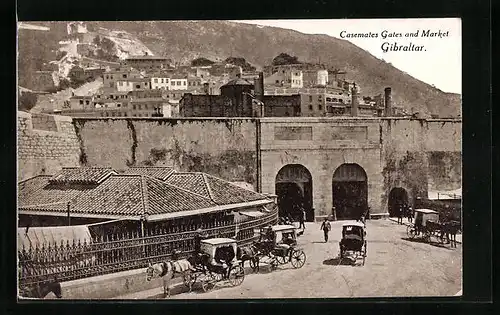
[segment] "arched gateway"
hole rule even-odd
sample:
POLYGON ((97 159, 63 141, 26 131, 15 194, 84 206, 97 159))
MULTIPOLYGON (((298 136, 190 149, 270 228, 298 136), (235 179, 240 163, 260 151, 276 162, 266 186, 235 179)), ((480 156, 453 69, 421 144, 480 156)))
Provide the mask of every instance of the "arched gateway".
POLYGON ((289 215, 295 218, 299 215, 299 207, 303 207, 306 213, 306 221, 314 221, 314 215, 312 207, 312 177, 307 168, 299 164, 288 164, 281 168, 276 176, 275 186, 276 194, 278 197, 278 204, 280 215, 281 216, 289 215))
POLYGON ((335 170, 332 181, 332 186, 333 206, 335 207, 337 219, 357 219, 367 210, 368 204, 367 200, 368 198, 367 175, 363 168, 357 164, 343 164, 335 170))
POLYGON ((392 217, 396 217, 398 214, 398 209, 404 204, 408 205, 409 201, 409 199, 407 191, 403 188, 399 187, 394 187, 390 192, 388 198, 388 208, 389 216, 392 217))

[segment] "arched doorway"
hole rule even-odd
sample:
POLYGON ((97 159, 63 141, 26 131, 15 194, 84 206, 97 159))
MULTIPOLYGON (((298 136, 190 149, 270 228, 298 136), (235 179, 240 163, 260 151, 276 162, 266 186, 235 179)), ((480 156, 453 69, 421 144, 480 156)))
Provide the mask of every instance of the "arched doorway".
POLYGON ((408 204, 409 200, 408 194, 406 190, 404 188, 398 187, 394 187, 390 192, 388 198, 388 208, 389 216, 391 217, 395 217, 398 215, 398 211, 399 207, 403 204, 408 204))
POLYGON ((367 176, 363 168, 357 164, 343 164, 335 170, 333 177, 332 184, 333 207, 335 207, 337 219, 357 219, 367 210, 368 204, 367 199, 368 199, 367 176))
POLYGON ((278 204, 280 216, 290 215, 296 218, 299 213, 299 206, 303 207, 306 213, 306 221, 314 221, 314 215, 312 205, 312 177, 307 168, 299 164, 289 164, 282 167, 276 176, 275 188, 278 199, 278 204))

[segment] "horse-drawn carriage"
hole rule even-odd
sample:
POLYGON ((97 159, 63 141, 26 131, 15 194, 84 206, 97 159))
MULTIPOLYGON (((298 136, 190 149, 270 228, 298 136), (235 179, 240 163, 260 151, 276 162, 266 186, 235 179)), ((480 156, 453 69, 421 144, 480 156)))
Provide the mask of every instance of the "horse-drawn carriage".
POLYGON ((407 234, 410 239, 420 237, 427 242, 431 242, 431 237, 437 237, 441 243, 444 243, 446 237, 451 242, 452 246, 456 245, 456 234, 460 227, 459 223, 454 221, 444 222, 440 221, 439 213, 436 211, 428 209, 415 209, 415 213, 414 224, 407 227, 407 234))
POLYGON ((306 256, 303 250, 297 247, 297 228, 292 225, 276 225, 272 226, 266 227, 260 229, 260 235, 259 240, 255 242, 253 246, 257 249, 257 259, 250 260, 250 264, 253 270, 258 270, 259 261, 263 260, 268 263, 273 270, 277 268, 278 265, 289 263, 295 268, 300 268, 305 264, 306 256))
POLYGON ((355 261, 361 257, 362 259, 362 264, 364 266, 367 253, 366 229, 364 224, 360 222, 348 222, 343 224, 342 229, 342 238, 339 244, 340 248, 340 260, 348 257, 355 261))
POLYGON ((197 282, 201 283, 202 291, 207 291, 212 289, 216 283, 227 280, 232 286, 238 286, 244 281, 245 273, 243 268, 237 258, 237 244, 236 240, 228 238, 212 238, 201 240, 200 249, 193 259, 189 259, 192 263, 193 270, 186 271, 183 276, 184 284, 191 289, 193 285, 197 282))

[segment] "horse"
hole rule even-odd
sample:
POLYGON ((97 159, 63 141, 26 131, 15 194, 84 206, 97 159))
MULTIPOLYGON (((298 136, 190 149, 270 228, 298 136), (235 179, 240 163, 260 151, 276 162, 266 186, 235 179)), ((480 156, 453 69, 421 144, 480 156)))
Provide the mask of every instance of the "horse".
POLYGON ((45 298, 48 294, 52 292, 58 299, 62 299, 62 293, 61 284, 56 280, 51 281, 43 283, 38 283, 33 285, 20 288, 20 295, 21 297, 41 299, 45 298))
MULTIPOLYGON (((146 280, 150 281, 154 278, 163 278, 163 291, 164 297, 170 297, 170 281, 177 275, 184 275, 189 272, 195 271, 191 263, 186 259, 179 260, 171 260, 164 262, 153 264, 149 264, 149 265, 146 271, 146 280)), ((189 287, 190 292, 191 291, 192 287, 189 287)))
POLYGON ((241 265, 244 269, 244 265, 246 261, 249 261, 251 267, 251 263, 253 263, 255 267, 256 268, 251 268, 255 271, 259 271, 259 259, 258 254, 259 252, 257 248, 254 244, 251 245, 243 247, 237 247, 237 259, 241 261, 241 265))
POLYGON ((445 234, 447 239, 447 240, 451 247, 457 247, 456 244, 456 235, 458 231, 459 231, 461 227, 459 222, 455 221, 451 221, 443 224, 442 231, 442 238, 445 234))

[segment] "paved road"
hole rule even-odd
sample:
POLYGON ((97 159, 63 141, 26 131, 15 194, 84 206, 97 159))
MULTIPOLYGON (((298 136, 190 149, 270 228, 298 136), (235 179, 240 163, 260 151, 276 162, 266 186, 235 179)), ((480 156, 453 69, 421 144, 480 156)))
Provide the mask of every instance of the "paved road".
MULTIPOLYGON (((337 259, 339 248, 338 243, 341 237, 341 222, 333 222, 329 243, 324 243, 319 223, 308 223, 305 234, 298 239, 307 256, 307 263, 300 269, 294 269, 289 265, 280 266, 278 270, 269 273, 267 266, 262 266, 259 274, 248 273, 241 287, 232 287, 223 283, 218 284, 213 291, 207 293, 197 292, 187 292, 181 284, 175 288, 171 299, 285 298, 388 297, 415 296, 452 296, 461 290, 462 260, 462 249, 460 244, 454 249, 431 244, 405 240, 407 227, 388 220, 367 221, 367 258, 364 266, 339 265, 337 259)), ((138 293, 121 298, 161 299, 162 288, 138 293)))

